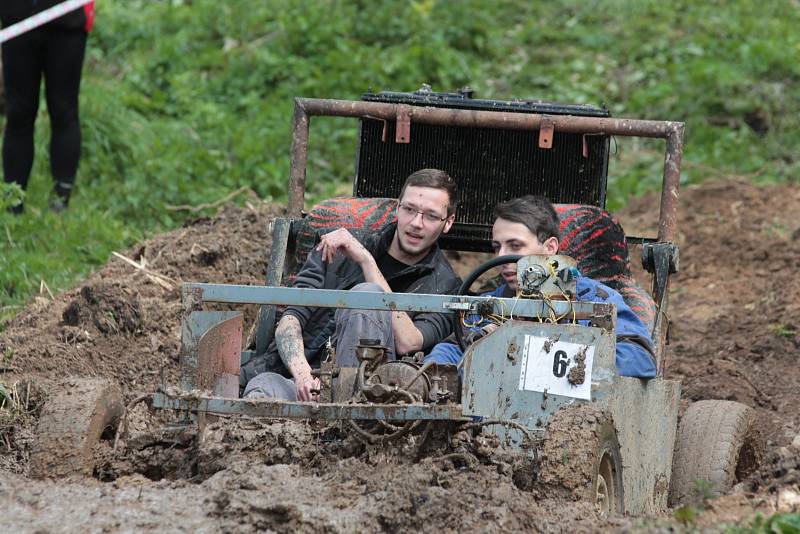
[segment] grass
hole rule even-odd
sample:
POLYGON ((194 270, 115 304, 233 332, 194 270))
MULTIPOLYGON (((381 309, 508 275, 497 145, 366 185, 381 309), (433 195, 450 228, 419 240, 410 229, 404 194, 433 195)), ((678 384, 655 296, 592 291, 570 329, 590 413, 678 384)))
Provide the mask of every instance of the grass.
MULTIPOLYGON (((245 186, 264 198, 284 202, 289 163, 292 98, 298 96, 358 99, 368 88, 410 91, 427 82, 440 91, 470 85, 480 98, 535 98, 574 103, 607 104, 614 116, 686 121, 683 184, 735 175, 767 183, 796 182, 800 172, 800 118, 796 113, 800 97, 800 13, 790 0, 709 2, 643 0, 635 3, 613 0, 534 2, 503 0, 497 2, 430 0, 326 0, 311 3, 286 0, 219 2, 215 0, 107 0, 98 6, 97 28, 90 38, 81 96, 83 152, 73 204, 68 212, 57 217, 46 210, 51 185, 47 157, 48 121, 44 110, 39 115, 36 136, 37 153, 23 217, 13 217, 0 209, 0 326, 46 283, 54 292, 68 287, 106 261, 111 251, 184 223, 191 214, 167 207, 209 203, 245 186)), ((313 120, 308 173, 310 202, 346 190, 352 176, 356 139, 355 123, 342 119, 313 120)), ((664 146, 656 141, 619 141, 611 163, 608 208, 617 209, 633 197, 659 186, 664 146)), ((0 208, 9 205, 21 192, 0 185, 0 208)))

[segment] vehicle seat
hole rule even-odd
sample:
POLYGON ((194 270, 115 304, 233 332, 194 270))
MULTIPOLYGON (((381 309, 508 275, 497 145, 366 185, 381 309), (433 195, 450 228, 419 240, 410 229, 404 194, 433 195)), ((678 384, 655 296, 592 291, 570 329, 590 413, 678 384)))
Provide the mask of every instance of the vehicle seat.
POLYGON ((313 207, 304 218, 296 222, 296 240, 293 257, 294 268, 290 269, 289 280, 292 280, 321 236, 339 228, 345 228, 349 230, 357 237, 362 233, 379 231, 384 226, 395 221, 397 200, 386 198, 366 198, 338 197, 331 199, 325 200, 313 207))
POLYGON ((628 306, 637 314, 651 333, 655 322, 656 307, 652 296, 637 283, 631 274, 629 253, 623 229, 616 218, 604 209, 595 206, 579 205, 556 205, 556 210, 559 214, 561 235, 560 252, 575 259, 582 274, 606 285, 619 292, 628 306))

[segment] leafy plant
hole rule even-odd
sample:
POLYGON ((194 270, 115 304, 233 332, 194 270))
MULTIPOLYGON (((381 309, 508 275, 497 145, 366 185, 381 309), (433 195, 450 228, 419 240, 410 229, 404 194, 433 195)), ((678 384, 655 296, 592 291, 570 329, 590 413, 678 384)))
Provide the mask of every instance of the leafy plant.
POLYGON ((726 534, 797 534, 800 530, 800 513, 776 513, 765 519, 762 514, 757 514, 755 518, 746 526, 735 526, 725 529, 726 534))
POLYGON ((714 484, 707 480, 697 479, 694 483, 691 502, 676 509, 673 513, 673 517, 680 522, 687 526, 693 524, 697 519, 698 515, 706 509, 710 500, 716 498, 714 491, 714 484))
POLYGON ((699 510, 695 507, 691 506, 684 506, 676 509, 673 513, 673 517, 678 521, 683 524, 687 526, 692 524, 696 521, 699 510))
POLYGON ((797 331, 793 326, 780 323, 774 323, 767 326, 768 330, 781 336, 787 338, 792 338, 797 335, 797 331))
POLYGON ((11 207, 19 205, 24 199, 24 191, 15 183, 0 183, 0 210, 5 211, 11 207))
POLYGON ((707 480, 698 479, 694 481, 694 489, 693 494, 702 504, 704 506, 711 500, 715 499, 717 496, 715 492, 715 484, 707 480))

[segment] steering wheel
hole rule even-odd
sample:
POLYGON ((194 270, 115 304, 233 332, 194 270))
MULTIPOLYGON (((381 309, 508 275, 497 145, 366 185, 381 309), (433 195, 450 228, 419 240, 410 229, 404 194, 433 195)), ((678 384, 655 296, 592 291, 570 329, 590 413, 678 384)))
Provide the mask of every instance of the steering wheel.
MULTIPOLYGON (((495 257, 483 263, 476 268, 468 275, 459 288, 456 295, 467 295, 468 290, 479 277, 489 270, 500 265, 517 262, 525 256, 513 254, 495 257)), ((459 319, 461 314, 453 313, 454 323, 453 327, 455 336, 462 353, 466 351, 466 342, 464 338, 464 331, 459 319)))

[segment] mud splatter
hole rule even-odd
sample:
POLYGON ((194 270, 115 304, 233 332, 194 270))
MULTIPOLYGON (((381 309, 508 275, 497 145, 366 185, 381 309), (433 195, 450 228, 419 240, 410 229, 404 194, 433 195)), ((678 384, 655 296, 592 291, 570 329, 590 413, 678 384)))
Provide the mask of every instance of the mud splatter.
POLYGON ((583 346, 576 355, 574 364, 570 369, 567 376, 568 382, 572 385, 579 385, 584 383, 586 372, 586 353, 588 346, 583 346))

